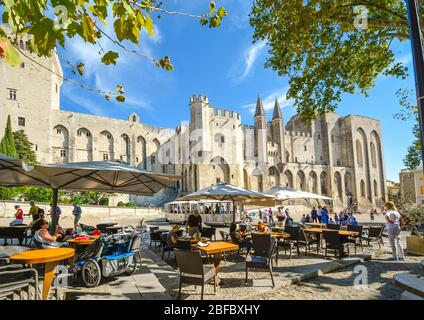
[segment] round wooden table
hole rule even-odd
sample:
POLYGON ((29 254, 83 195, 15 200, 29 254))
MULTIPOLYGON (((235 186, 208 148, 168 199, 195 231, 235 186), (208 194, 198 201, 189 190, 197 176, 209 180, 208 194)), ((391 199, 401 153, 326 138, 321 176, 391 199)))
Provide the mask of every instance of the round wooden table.
POLYGON ((99 237, 94 238, 93 236, 92 238, 84 240, 71 239, 67 240, 67 242, 74 246, 80 246, 89 245, 93 243, 99 237))
POLYGON ((75 249, 71 248, 53 248, 47 249, 32 250, 19 253, 14 255, 10 257, 10 260, 17 263, 26 264, 45 264, 43 286, 43 292, 42 299, 46 301, 54 276, 56 267, 59 261, 71 258, 75 255, 75 249))

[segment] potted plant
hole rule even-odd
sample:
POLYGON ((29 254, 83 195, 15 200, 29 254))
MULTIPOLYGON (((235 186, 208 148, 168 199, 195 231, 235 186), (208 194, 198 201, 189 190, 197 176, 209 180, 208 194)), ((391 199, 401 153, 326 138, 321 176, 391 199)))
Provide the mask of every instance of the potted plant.
POLYGON ((406 237, 407 251, 408 253, 420 255, 424 255, 424 207, 421 206, 417 207, 407 207, 402 210, 402 215, 405 221, 405 229, 411 232, 411 235, 406 237))

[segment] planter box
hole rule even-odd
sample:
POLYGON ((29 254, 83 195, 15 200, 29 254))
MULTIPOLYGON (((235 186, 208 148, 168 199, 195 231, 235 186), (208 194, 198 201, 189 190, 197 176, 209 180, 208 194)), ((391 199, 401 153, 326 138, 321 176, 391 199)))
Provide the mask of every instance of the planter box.
POLYGON ((418 255, 424 255, 424 238, 423 238, 416 236, 407 236, 406 239, 407 248, 407 252, 410 253, 418 255))

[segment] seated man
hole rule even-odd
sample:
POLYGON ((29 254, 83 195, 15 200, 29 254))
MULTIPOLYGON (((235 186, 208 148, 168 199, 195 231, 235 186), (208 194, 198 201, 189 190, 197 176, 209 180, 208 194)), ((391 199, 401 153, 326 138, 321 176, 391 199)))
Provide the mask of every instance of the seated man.
POLYGON ((59 242, 64 239, 64 235, 61 234, 62 228, 59 226, 56 227, 55 234, 51 235, 48 230, 49 228, 49 224, 47 220, 40 218, 34 223, 33 228, 35 230, 34 237, 34 241, 40 244, 42 248, 56 248, 68 246, 68 242, 59 242))

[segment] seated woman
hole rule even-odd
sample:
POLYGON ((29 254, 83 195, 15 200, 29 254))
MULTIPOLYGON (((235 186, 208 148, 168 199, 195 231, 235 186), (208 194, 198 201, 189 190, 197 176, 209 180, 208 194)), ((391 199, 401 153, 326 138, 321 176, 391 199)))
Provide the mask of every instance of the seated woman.
POLYGON ((168 247, 175 247, 177 242, 178 235, 177 234, 180 229, 179 225, 174 225, 170 231, 168 233, 166 241, 168 247))
POLYGON ((61 234, 62 228, 59 226, 57 226, 54 234, 52 235, 48 232, 49 225, 48 221, 41 218, 34 222, 33 229, 35 230, 34 237, 33 236, 35 242, 40 244, 42 248, 56 248, 68 246, 68 242, 58 242, 65 237, 61 234))
POLYGON ((269 233, 270 231, 270 230, 264 223, 260 222, 258 224, 258 232, 263 233, 269 233))
POLYGON ((252 247, 252 245, 251 241, 245 238, 247 234, 243 231, 237 230, 237 224, 233 222, 232 222, 230 226, 230 236, 232 240, 233 243, 237 244, 241 248, 246 248, 248 252, 249 252, 252 247))
POLYGON ((11 223, 10 221, 10 226, 16 225, 23 224, 23 215, 24 217, 23 211, 20 207, 19 205, 15 205, 15 211, 16 209, 15 217, 15 221, 14 219, 11 223))

